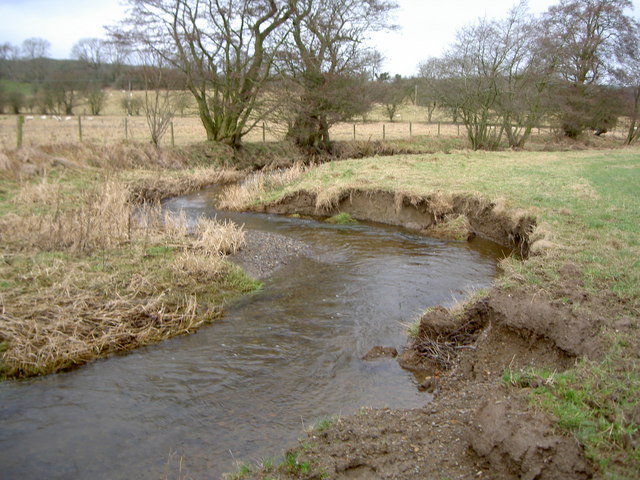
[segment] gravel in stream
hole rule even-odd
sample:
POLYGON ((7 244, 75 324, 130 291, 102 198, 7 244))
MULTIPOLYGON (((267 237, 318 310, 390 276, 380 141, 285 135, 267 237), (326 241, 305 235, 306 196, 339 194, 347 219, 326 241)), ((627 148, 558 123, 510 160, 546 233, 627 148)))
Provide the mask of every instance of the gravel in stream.
POLYGON ((311 256, 311 248, 305 243, 286 236, 269 232, 255 231, 245 231, 245 238, 246 243, 241 251, 229 258, 238 265, 250 276, 255 279, 260 280, 267 278, 280 268, 288 263, 293 259, 302 256, 311 256))

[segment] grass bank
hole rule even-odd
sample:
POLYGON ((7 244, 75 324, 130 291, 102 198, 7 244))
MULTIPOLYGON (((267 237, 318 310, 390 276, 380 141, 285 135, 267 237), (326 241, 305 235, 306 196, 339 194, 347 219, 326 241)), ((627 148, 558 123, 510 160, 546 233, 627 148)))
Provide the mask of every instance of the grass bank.
POLYGON ((260 286, 223 258, 243 247, 244 231, 235 225, 200 218, 192 232, 187 230, 185 218, 163 214, 157 200, 197 189, 212 183, 238 178, 239 173, 190 159, 182 152, 160 152, 150 148, 120 146, 113 148, 68 144, 62 147, 2 152, 0 174, 0 373, 1 378, 15 378, 52 373, 76 367, 96 358, 194 331, 198 327, 219 317, 226 301, 260 286))
POLYGON ((515 219, 525 215, 535 218, 535 228, 529 232, 530 255, 526 259, 508 258, 501 262, 503 272, 494 289, 525 302, 542 300, 555 308, 571 312, 571 317, 594 324, 599 350, 591 350, 593 356, 579 358, 574 367, 562 372, 529 369, 513 372, 505 364, 503 384, 514 391, 524 389, 532 408, 544 410, 554 417, 559 430, 576 438, 602 478, 636 478, 640 473, 640 397, 637 393, 640 376, 640 199, 640 149, 628 149, 549 152, 457 152, 426 155, 402 155, 335 162, 310 169, 254 179, 243 191, 236 188, 229 191, 227 201, 238 209, 276 203, 298 192, 311 192, 319 213, 346 191, 386 191, 427 199, 444 207, 456 198, 482 199, 495 211, 506 212, 515 219))

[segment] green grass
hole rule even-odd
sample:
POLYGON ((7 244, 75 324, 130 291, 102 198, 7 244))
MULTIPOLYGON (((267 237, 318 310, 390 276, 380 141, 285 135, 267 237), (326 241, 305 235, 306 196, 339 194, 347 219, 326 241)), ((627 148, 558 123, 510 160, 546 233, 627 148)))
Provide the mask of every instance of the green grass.
POLYGON ((316 433, 320 433, 326 430, 337 421, 339 417, 334 415, 334 416, 327 417, 320 419, 316 422, 312 428, 312 431, 316 433))
POLYGON ((353 225, 359 223, 351 215, 345 212, 340 213, 326 219, 325 222, 332 224, 339 225, 353 225))
POLYGON ((505 383, 515 387, 531 389, 529 397, 531 403, 544 408, 555 416, 559 427, 570 432, 584 447, 587 455, 605 474, 606 478, 634 479, 640 475, 640 413, 637 396, 640 391, 640 376, 638 360, 627 355, 618 347, 614 347, 599 361, 582 360, 574 369, 560 373, 544 370, 529 369, 522 372, 505 371, 502 378, 505 383))

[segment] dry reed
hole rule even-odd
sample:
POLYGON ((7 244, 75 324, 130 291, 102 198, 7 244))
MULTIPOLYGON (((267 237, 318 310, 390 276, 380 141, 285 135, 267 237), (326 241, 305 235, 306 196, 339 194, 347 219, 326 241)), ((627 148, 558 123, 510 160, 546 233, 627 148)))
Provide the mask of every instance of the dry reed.
POLYGON ((202 217, 198 219, 194 229, 195 236, 194 247, 199 249, 207 255, 233 254, 240 250, 245 244, 245 235, 242 226, 238 226, 234 223, 230 221, 226 221, 220 222, 215 219, 209 219, 202 217))

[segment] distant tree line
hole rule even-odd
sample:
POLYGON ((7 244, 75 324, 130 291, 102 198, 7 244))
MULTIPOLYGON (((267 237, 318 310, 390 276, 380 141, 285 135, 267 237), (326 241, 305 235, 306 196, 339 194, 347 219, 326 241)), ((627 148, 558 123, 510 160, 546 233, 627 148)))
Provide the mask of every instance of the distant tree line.
POLYGON ((416 78, 404 78, 380 71, 381 55, 366 46, 368 36, 374 31, 391 28, 390 15, 397 6, 392 0, 129 0, 130 17, 110 29, 109 40, 83 39, 73 47, 74 62, 47 60, 47 41, 31 38, 19 48, 6 44, 0 47, 0 78, 31 83, 30 105, 8 102, 4 91, 3 108, 17 112, 26 109, 70 114, 81 99, 97 115, 104 104, 104 87, 146 90, 144 101, 125 98, 123 107, 130 115, 143 111, 154 125, 163 126, 178 107, 165 91, 188 90, 210 141, 223 142, 240 149, 244 135, 266 120, 284 127, 288 139, 311 153, 328 152, 332 147, 329 130, 333 123, 366 116, 374 103, 381 104, 390 121, 395 121, 399 105, 410 102, 426 108, 426 121, 431 121, 435 110, 449 112, 452 122, 462 122, 473 149, 492 149, 506 142, 512 148, 522 148, 541 121, 555 126, 560 133, 572 139, 590 130, 599 136, 613 128, 621 117, 629 117, 628 144, 640 137, 640 39, 638 23, 627 13, 632 7, 630 0, 561 0, 538 18, 530 13, 523 0, 502 19, 480 19, 457 32, 456 40, 442 56, 422 61, 416 78))
MULTIPOLYGON (((132 51, 127 47, 104 39, 92 38, 81 39, 73 47, 70 60, 56 60, 48 58, 50 45, 46 39, 32 38, 24 41, 20 47, 7 43, 0 45, 0 98, 0 113, 13 113, 28 112, 40 114, 73 115, 81 104, 90 115, 102 114, 106 100, 105 88, 129 90, 144 90, 146 70, 141 65, 132 63, 132 51)), ((143 101, 137 97, 125 97, 121 106, 124 112, 130 115, 141 113, 143 101)), ((165 87, 184 89, 184 80, 180 74, 171 68, 166 75, 165 87)))

